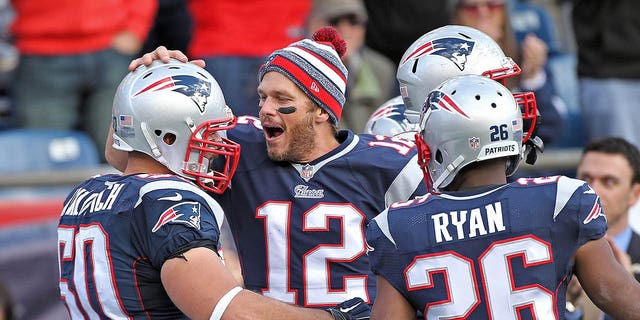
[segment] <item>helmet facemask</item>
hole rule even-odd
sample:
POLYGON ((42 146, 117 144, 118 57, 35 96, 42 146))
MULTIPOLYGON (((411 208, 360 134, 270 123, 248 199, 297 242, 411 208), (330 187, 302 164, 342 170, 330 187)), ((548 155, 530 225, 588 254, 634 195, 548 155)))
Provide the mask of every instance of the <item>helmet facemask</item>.
POLYGON ((186 151, 185 160, 182 165, 182 173, 194 178, 197 184, 204 189, 219 194, 223 193, 230 183, 239 161, 240 149, 240 145, 226 138, 226 131, 234 127, 237 122, 235 117, 231 119, 215 120, 203 123, 195 129, 190 138, 189 144, 186 151))
POLYGON ((173 60, 167 63, 155 62, 148 66, 141 66, 125 77, 116 91, 113 108, 114 148, 128 152, 135 151, 147 154, 177 175, 193 180, 203 189, 217 193, 222 193, 229 183, 238 163, 240 147, 234 142, 226 138, 226 130, 233 128, 237 121, 231 110, 225 103, 222 91, 213 76, 203 69, 192 64, 173 60), (211 163, 214 158, 217 170, 213 170, 211 163))

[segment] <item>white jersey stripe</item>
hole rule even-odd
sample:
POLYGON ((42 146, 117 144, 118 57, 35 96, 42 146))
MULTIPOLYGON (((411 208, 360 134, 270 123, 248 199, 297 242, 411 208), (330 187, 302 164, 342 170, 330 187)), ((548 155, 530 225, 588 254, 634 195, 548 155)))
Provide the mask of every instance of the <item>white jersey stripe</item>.
POLYGON ((388 208, 387 208, 374 218, 378 226, 384 235, 395 245, 396 245, 395 241, 392 236, 390 232, 388 221, 388 208))
POLYGON ((556 217, 565 206, 572 196, 576 190, 584 184, 584 181, 561 176, 557 183, 557 187, 556 198, 553 217, 555 221, 556 217))
POLYGON ((423 180, 423 174, 418 164, 418 155, 416 154, 405 166, 394 180, 385 193, 385 208, 395 202, 408 200, 418 187, 423 180))

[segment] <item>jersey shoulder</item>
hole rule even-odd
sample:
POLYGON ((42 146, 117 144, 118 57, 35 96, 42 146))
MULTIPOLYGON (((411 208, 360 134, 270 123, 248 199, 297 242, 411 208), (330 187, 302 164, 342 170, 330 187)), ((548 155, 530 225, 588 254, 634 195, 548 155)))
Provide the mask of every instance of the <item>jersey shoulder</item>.
POLYGON ((357 134, 358 139, 358 143, 353 151, 352 161, 375 166, 380 165, 382 161, 392 165, 395 163, 405 163, 413 159, 417 154, 417 149, 415 143, 410 140, 402 138, 368 134, 357 134))
MULTIPOLYGON (((266 150, 267 148, 262 125, 258 118, 251 116, 239 116, 237 126, 227 132, 228 138, 237 143, 240 144, 241 148, 239 164, 237 169, 237 173, 245 171, 250 171, 258 167, 266 161, 269 161, 266 150)), ((236 173, 236 177, 240 176, 236 173)))
POLYGON ((77 186, 66 199, 62 215, 76 216, 109 211, 113 214, 133 214, 139 207, 153 208, 153 210, 144 210, 150 212, 163 212, 175 206, 182 204, 197 204, 207 212, 213 211, 218 221, 222 222, 222 210, 217 202, 209 195, 190 181, 181 177, 170 174, 147 174, 125 175, 112 174, 100 176, 90 179, 77 186))
POLYGON ((547 177, 527 178, 520 178, 510 184, 510 187, 517 190, 521 193, 526 193, 536 195, 533 197, 522 197, 521 201, 526 205, 539 206, 541 201, 549 201, 553 203, 553 219, 557 218, 563 212, 568 212, 576 213, 580 215, 586 212, 590 212, 596 207, 600 207, 600 201, 599 197, 596 193, 585 181, 565 176, 551 176, 547 177))
POLYGON ((263 128, 259 119, 255 117, 251 116, 239 116, 237 119, 237 125, 233 128, 227 131, 227 134, 230 139, 242 145, 249 143, 264 143, 264 139, 263 128))

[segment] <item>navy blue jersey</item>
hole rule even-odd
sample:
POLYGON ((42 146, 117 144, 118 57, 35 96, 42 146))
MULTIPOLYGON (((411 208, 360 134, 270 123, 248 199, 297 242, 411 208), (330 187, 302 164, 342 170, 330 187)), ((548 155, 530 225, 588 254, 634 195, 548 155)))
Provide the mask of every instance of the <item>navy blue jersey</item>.
POLYGON ((58 237, 60 249, 60 287, 61 295, 73 319, 181 319, 186 318, 170 300, 161 283, 160 270, 165 261, 195 247, 205 247, 218 250, 219 225, 223 220, 222 209, 212 198, 191 182, 173 175, 140 175, 127 176, 117 175, 107 175, 95 177, 84 182, 75 188, 66 199, 58 227, 58 237))
POLYGON ((367 230, 370 257, 373 271, 387 280, 418 310, 423 311, 428 319, 564 319, 564 309, 566 286, 572 274, 572 258, 577 249, 588 241, 604 237, 607 226, 598 196, 584 181, 557 176, 545 178, 521 179, 509 184, 468 192, 429 194, 409 202, 395 204, 375 218, 367 230))
POLYGON ((395 201, 409 199, 415 194, 425 194, 426 190, 417 161, 416 149, 411 141, 354 134, 349 131, 340 131, 340 146, 324 156, 308 164, 272 161, 267 157, 265 140, 259 121, 254 118, 241 117, 236 128, 227 133, 229 138, 241 144, 242 155, 230 187, 220 201, 226 213, 238 248, 246 288, 285 302, 311 307, 333 306, 345 300, 358 296, 371 303, 375 295, 375 278, 371 272, 365 246, 364 228, 374 216, 395 201))

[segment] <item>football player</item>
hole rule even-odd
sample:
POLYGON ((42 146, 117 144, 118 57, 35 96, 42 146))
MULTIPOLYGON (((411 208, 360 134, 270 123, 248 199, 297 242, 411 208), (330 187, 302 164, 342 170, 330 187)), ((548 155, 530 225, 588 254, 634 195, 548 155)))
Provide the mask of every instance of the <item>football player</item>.
POLYGON ((237 319, 241 317, 253 319, 351 319, 351 314, 367 314, 369 306, 361 300, 353 300, 329 310, 306 309, 288 305, 241 288, 224 265, 218 253, 220 230, 224 215, 221 207, 203 189, 216 194, 225 191, 239 162, 239 145, 226 137, 226 131, 236 126, 236 119, 226 105, 221 91, 215 79, 203 69, 192 64, 174 61, 166 64, 158 62, 148 67, 137 68, 123 79, 115 95, 113 109, 113 147, 128 154, 123 174, 109 174, 94 177, 76 186, 65 201, 58 227, 60 274, 60 292, 72 319, 237 319), (218 161, 220 170, 211 170, 210 161, 218 161))
POLYGON ((376 217, 366 230, 372 268, 378 276, 378 289, 371 319, 413 319, 417 310, 422 311, 427 319, 564 319, 566 286, 575 273, 587 293, 597 305, 618 319, 636 319, 640 313, 640 286, 614 258, 610 245, 603 237, 607 226, 598 195, 583 181, 561 176, 519 179, 507 184, 507 177, 515 172, 521 160, 523 125, 520 110, 509 90, 497 82, 479 75, 463 75, 447 80, 428 95, 421 112, 420 133, 416 138, 422 167, 431 192, 411 201, 396 203, 376 217))
MULTIPOLYGON (((246 288, 288 303, 317 308, 332 306, 354 297, 360 297, 371 304, 375 295, 376 278, 370 271, 363 230, 372 218, 393 202, 406 200, 426 193, 419 167, 415 165, 417 158, 416 146, 407 140, 368 135, 357 135, 348 130, 338 131, 336 124, 341 114, 347 77, 346 69, 338 57, 344 52, 344 44, 333 28, 323 28, 313 36, 276 51, 268 57, 259 72, 260 84, 258 88, 260 119, 239 116, 238 125, 226 134, 242 146, 243 153, 229 189, 218 197, 228 217, 237 247, 246 288)), ((132 66, 171 56, 186 59, 181 53, 160 48, 132 62, 132 66)))
MULTIPOLYGON (((505 79, 520 75, 521 69, 511 58, 506 56, 498 44, 489 36, 474 28, 456 25, 447 25, 428 32, 416 40, 405 52, 400 62, 396 75, 399 85, 401 95, 392 99, 381 106, 371 115, 365 127, 365 133, 389 136, 400 136, 412 140, 417 131, 419 114, 427 94, 443 81, 454 76, 469 74, 483 75, 505 84, 505 79)), ((543 150, 543 143, 535 134, 539 117, 528 113, 529 110, 522 110, 525 118, 525 125, 529 133, 524 137, 527 148, 527 163, 535 164, 537 154, 543 150)), ((525 99, 530 93, 515 94, 516 99, 525 99)))

